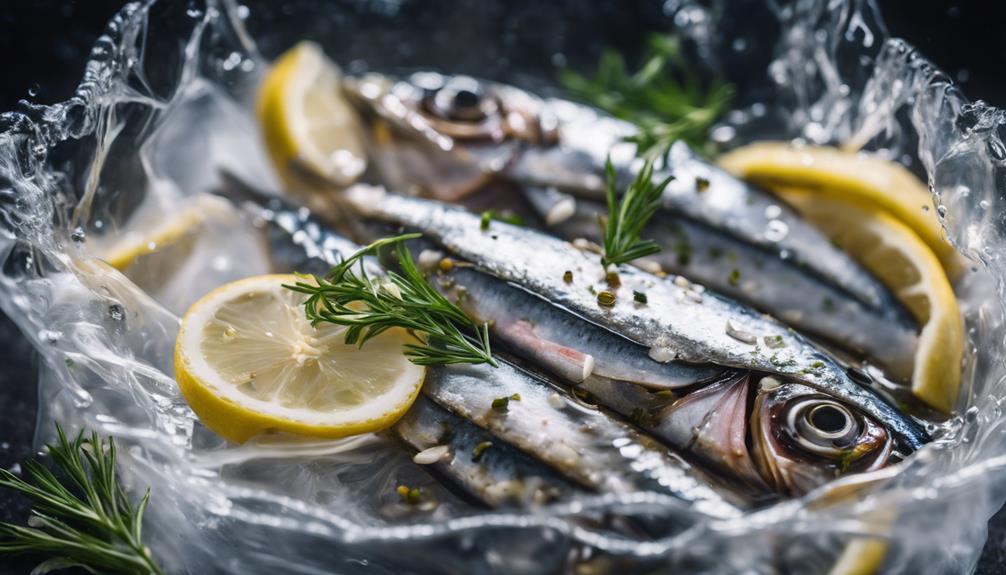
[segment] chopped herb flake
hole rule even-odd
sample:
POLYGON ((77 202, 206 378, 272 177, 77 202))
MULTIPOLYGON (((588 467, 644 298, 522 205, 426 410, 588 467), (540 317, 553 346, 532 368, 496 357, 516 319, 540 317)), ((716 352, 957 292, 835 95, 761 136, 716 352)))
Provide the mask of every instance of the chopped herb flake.
POLYGON ((642 292, 638 291, 633 291, 633 297, 634 301, 638 303, 645 304, 648 302, 646 294, 642 292))
POLYGON ((494 444, 490 441, 483 441, 476 445, 473 450, 472 461, 476 462, 480 461, 485 451, 489 449, 494 444))
POLYGON ((735 287, 739 285, 740 281, 741 273, 738 268, 733 268, 728 277, 728 282, 730 285, 735 287))
POLYGON ((563 275, 563 281, 568 284, 573 282, 573 272, 570 270, 566 270, 563 275))

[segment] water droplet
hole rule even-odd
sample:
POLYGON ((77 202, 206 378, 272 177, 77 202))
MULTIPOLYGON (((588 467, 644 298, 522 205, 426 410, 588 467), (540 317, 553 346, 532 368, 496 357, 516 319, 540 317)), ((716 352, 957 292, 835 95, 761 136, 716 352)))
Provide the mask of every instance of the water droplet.
POLYGON ((230 71, 234 69, 239 66, 242 62, 243 58, 241 53, 235 51, 230 53, 226 59, 222 63, 222 68, 226 71, 230 71))
POLYGON ((194 7, 190 7, 186 12, 187 15, 192 18, 199 18, 203 15, 203 11, 201 9, 194 7))
POLYGON ((245 5, 238 5, 235 11, 237 16, 242 20, 247 19, 250 14, 250 9, 245 5))
POLYGON ((739 53, 745 51, 747 47, 747 41, 743 38, 736 38, 732 43, 732 48, 734 51, 739 53))
POLYGON ((988 209, 990 206, 990 202, 987 200, 981 200, 979 203, 980 208, 984 209, 988 209))
POLYGON ((923 212, 928 212, 930 211, 930 207, 927 205, 923 205, 921 209, 922 209, 923 212))
POLYGON ((940 218, 944 218, 946 216, 947 212, 947 208, 943 205, 939 205, 937 208, 937 212, 940 218))
POLYGON ((557 52, 551 55, 551 61, 552 65, 558 68, 562 68, 566 67, 567 63, 567 59, 565 55, 559 52, 557 52))
POLYGON ((86 233, 82 227, 78 226, 72 231, 70 238, 73 242, 77 243, 81 243, 85 242, 86 238, 86 233))
POLYGON ((125 318, 125 311, 122 305, 116 303, 109 305, 108 310, 108 317, 114 321, 119 322, 123 321, 125 318))
POLYGON ((773 204, 766 207, 765 212, 765 217, 769 219, 773 219, 777 218, 781 215, 782 211, 781 207, 777 205, 773 204))
POLYGON ((28 91, 28 95, 33 98, 37 96, 38 96, 39 93, 41 88, 39 84, 37 83, 33 83, 35 84, 32 84, 28 91))

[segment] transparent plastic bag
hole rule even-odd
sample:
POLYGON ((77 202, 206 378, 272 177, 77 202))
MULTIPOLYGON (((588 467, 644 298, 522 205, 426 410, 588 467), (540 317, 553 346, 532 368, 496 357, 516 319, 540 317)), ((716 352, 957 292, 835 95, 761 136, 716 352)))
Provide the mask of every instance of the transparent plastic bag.
POLYGON ((474 74, 547 88, 556 68, 575 55, 585 67, 603 43, 604 13, 572 21, 556 6, 468 3, 417 12, 413 4, 390 1, 303 2, 250 8, 221 0, 131 3, 116 16, 96 45, 76 95, 60 105, 31 106, 0 116, 0 304, 41 353, 39 441, 52 433, 52 422, 97 429, 121 442, 121 474, 130 488, 152 487, 147 539, 169 572, 547 573, 576 561, 601 569, 707 572, 824 572, 876 541, 886 541, 886 572, 968 572, 977 560, 989 518, 1002 503, 1006 484, 1006 440, 1002 432, 1004 263, 1000 260, 1005 238, 1003 111, 967 100, 949 79, 904 42, 887 37, 875 5, 864 0, 670 2, 652 5, 654 29, 676 29, 691 40, 696 59, 738 86, 737 107, 716 131, 730 145, 763 138, 792 138, 871 149, 910 166, 931 183, 938 212, 953 243, 975 263, 958 288, 968 327, 969 347, 957 417, 929 428, 936 440, 901 465, 835 482, 806 496, 728 520, 706 518, 673 499, 653 495, 599 496, 529 512, 489 512, 454 496, 391 442, 378 436, 280 445, 272 438, 229 446, 199 425, 172 380, 172 351, 180 314, 195 295, 227 281, 269 269, 266 251, 255 247, 256 227, 239 211, 206 221, 168 282, 149 277, 142 289, 96 257, 147 213, 153 222, 215 186, 220 167, 267 188, 279 188, 262 149, 251 107, 265 60, 305 36, 318 40, 347 71, 431 68, 474 74), (679 527, 665 538, 643 541, 596 531, 573 519, 604 514, 641 515, 679 527), (417 513, 401 506, 394 488, 402 483, 423 488, 439 504, 417 513))

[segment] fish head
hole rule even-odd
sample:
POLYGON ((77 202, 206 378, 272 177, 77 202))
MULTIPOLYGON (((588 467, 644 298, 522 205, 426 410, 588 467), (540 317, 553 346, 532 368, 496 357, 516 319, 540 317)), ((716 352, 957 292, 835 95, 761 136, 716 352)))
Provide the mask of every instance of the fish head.
POLYGON ((757 377, 750 374, 737 374, 687 394, 669 407, 660 417, 682 434, 690 452, 759 492, 799 496, 843 475, 875 470, 899 460, 892 431, 856 406, 802 383, 783 381, 774 376, 757 377))
POLYGON ((462 75, 445 75, 433 72, 418 72, 399 80, 376 74, 347 79, 343 88, 366 121, 372 156, 389 186, 403 190, 418 185, 425 194, 446 201, 454 201, 477 189, 494 175, 504 171, 526 146, 546 147, 556 142, 557 135, 555 119, 545 111, 541 99, 515 87, 462 75))
POLYGON ((756 392, 750 416, 750 434, 755 462, 762 475, 777 491, 799 495, 842 475, 877 470, 899 459, 894 449, 895 441, 890 429, 855 406, 800 383, 780 383, 775 378, 767 377, 762 379, 756 392))

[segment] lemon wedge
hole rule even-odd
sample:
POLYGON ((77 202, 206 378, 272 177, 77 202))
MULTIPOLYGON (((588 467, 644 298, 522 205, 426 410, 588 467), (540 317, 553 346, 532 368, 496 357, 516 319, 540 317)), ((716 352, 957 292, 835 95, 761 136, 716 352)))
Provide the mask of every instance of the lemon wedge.
POLYGON ((118 234, 113 243, 97 249, 97 256, 122 272, 148 255, 178 246, 196 237, 205 222, 226 217, 234 213, 231 205, 225 199, 203 194, 189 201, 181 209, 166 215, 158 210, 150 209, 130 223, 128 229, 118 234))
POLYGON ((764 185, 773 191, 779 187, 798 188, 815 192, 818 196, 838 199, 846 203, 854 203, 869 209, 882 209, 907 226, 936 254, 951 280, 956 280, 966 268, 961 257, 943 236, 943 231, 932 208, 932 197, 926 186, 900 164, 866 154, 844 152, 836 148, 820 147, 797 147, 781 142, 761 142, 742 147, 722 155, 718 161, 723 168, 744 179, 764 185))
POLYGON ((217 288, 195 303, 184 316, 175 349, 175 375, 186 401, 205 425, 228 440, 240 443, 265 432, 278 431, 307 436, 335 438, 375 431, 391 426, 414 402, 425 376, 425 368, 409 362, 401 347, 410 340, 405 330, 391 329, 359 346, 344 343, 345 328, 325 323, 313 328, 301 308, 305 296, 282 287, 299 281, 294 275, 264 275, 244 279, 217 288))
POLYGON ((935 409, 946 412, 951 410, 958 394, 961 364, 964 346, 964 327, 957 300, 949 280, 939 260, 927 244, 918 237, 914 230, 879 208, 871 209, 804 190, 779 188, 776 193, 880 279, 906 306, 922 327, 913 370, 912 393, 935 409))
POLYGON ((339 186, 350 185, 366 169, 366 154, 360 128, 354 111, 341 94, 341 74, 337 66, 326 58, 320 47, 310 42, 301 42, 282 55, 268 72, 259 90, 257 104, 257 114, 269 154, 277 165, 282 177, 288 181, 296 175, 298 169, 305 169, 312 175, 339 186))

